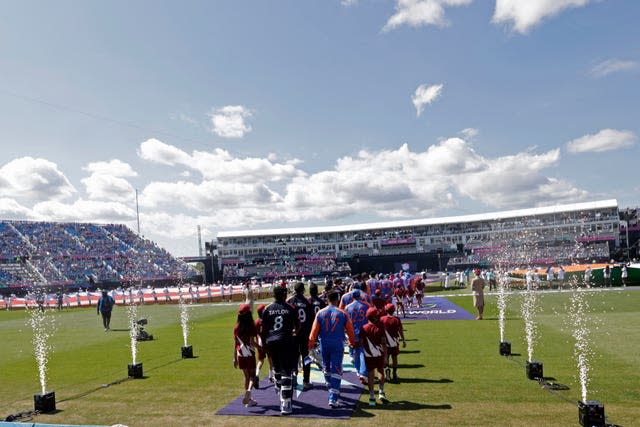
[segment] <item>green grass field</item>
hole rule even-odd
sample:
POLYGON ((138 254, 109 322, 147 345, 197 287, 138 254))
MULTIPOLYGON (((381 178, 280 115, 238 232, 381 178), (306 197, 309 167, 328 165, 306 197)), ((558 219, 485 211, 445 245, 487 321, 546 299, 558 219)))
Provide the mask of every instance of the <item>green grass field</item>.
MULTIPOLYGON (((121 423, 130 426, 178 426, 243 425, 260 422, 275 425, 333 425, 346 423, 328 420, 288 418, 222 417, 213 414, 241 393, 242 383, 241 373, 232 367, 232 329, 235 319, 235 306, 215 305, 194 306, 191 310, 191 340, 197 358, 182 360, 179 355, 182 342, 177 306, 144 306, 139 309, 140 316, 149 318, 147 329, 157 340, 139 343, 139 359, 144 365, 145 380, 125 380, 127 365, 131 360, 125 310, 119 307, 114 311, 111 332, 104 333, 94 309, 75 309, 55 314, 57 329, 52 339, 54 350, 49 359, 48 389, 56 392, 58 413, 38 415, 35 420, 42 423, 103 424, 121 423)), ((533 358, 544 362, 544 375, 571 388, 565 391, 550 392, 526 377, 523 365, 526 359, 523 325, 519 315, 520 296, 513 296, 509 302, 510 311, 506 326, 506 339, 512 342, 512 352, 521 354, 510 359, 498 355, 499 340, 495 300, 489 296, 484 321, 422 321, 404 322, 409 345, 400 357, 400 384, 388 384, 386 390, 392 404, 371 409, 366 405, 366 393, 348 425, 378 425, 425 426, 565 426, 578 425, 576 402, 581 396, 573 354, 573 343, 565 310, 569 293, 544 294, 540 301, 542 310, 538 317, 539 335, 533 358)), ((593 353, 589 399, 602 401, 610 422, 625 426, 640 425, 640 373, 640 291, 617 290, 592 295, 590 320, 593 324, 593 353)), ((31 341, 31 330, 26 324, 27 314, 23 311, 1 311, 0 316, 0 417, 33 408, 33 395, 40 391, 31 341)), ((453 301, 473 313, 470 296, 451 297, 453 301)))

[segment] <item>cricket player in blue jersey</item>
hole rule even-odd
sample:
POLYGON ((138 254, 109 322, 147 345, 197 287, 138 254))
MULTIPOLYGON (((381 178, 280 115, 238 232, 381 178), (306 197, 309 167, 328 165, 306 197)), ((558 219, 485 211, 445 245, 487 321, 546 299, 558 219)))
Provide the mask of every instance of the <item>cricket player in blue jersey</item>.
POLYGON ((368 373, 364 361, 364 357, 363 350, 359 342, 360 329, 367 323, 366 313, 371 306, 359 299, 359 290, 354 290, 354 301, 350 304, 346 306, 345 310, 349 316, 353 325, 356 343, 357 344, 350 349, 350 354, 353 360, 353 363, 360 380, 364 384, 366 384, 368 373))
POLYGON ((318 338, 320 339, 320 347, 322 355, 325 381, 329 386, 328 402, 330 407, 335 408, 340 406, 338 400, 340 393, 340 388, 342 372, 342 363, 344 347, 344 337, 346 332, 351 347, 355 345, 355 339, 354 330, 350 318, 346 312, 338 308, 340 296, 338 292, 332 291, 327 294, 329 305, 318 312, 313 323, 311 333, 309 339, 309 349, 313 349, 318 338))

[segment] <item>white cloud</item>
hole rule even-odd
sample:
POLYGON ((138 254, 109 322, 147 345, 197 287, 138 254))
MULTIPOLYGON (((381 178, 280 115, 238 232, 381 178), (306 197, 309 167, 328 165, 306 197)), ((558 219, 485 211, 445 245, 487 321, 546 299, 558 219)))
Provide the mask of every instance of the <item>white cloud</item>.
POLYGON ((344 6, 352 6, 358 3, 358 0, 341 0, 341 4, 344 6))
MULTIPOLYGON (((280 194, 269 187, 267 175, 287 166, 259 158, 240 159, 223 150, 209 153, 196 152, 186 160, 192 167, 203 172, 203 182, 152 182, 143 190, 140 201, 146 216, 151 210, 158 224, 169 223, 176 213, 165 207, 172 206, 191 219, 183 232, 191 236, 196 223, 223 228, 243 228, 271 222, 290 222, 340 219, 364 213, 376 216, 394 218, 424 216, 442 209, 454 207, 462 197, 480 201, 488 206, 505 208, 522 207, 545 203, 582 200, 588 194, 567 181, 547 176, 544 171, 558 166, 560 158, 559 149, 540 154, 526 152, 494 158, 483 157, 463 138, 449 138, 415 153, 405 144, 397 149, 372 152, 363 150, 356 155, 338 158, 334 168, 309 175, 291 165, 293 173, 280 175, 284 185, 280 194), (251 178, 244 180, 243 171, 251 178), (207 164, 211 171, 203 170, 207 164)), ((163 233, 181 226, 175 225, 157 232, 163 233)), ((463 132, 471 136, 476 133, 470 128, 463 132)), ((146 234, 154 228, 146 224, 146 234)))
POLYGON ((612 73, 636 70, 640 68, 640 64, 638 61, 622 60, 614 59, 610 59, 601 62, 595 65, 591 68, 590 73, 593 77, 604 77, 612 73))
POLYGON ((522 34, 526 34, 534 27, 541 23, 545 18, 554 16, 566 9, 580 7, 587 5, 591 0, 496 0, 496 5, 494 14, 492 20, 495 23, 509 23, 513 25, 513 29, 522 34))
POLYGON ((422 84, 416 88, 414 95, 412 97, 412 101, 416 109, 416 113, 418 117, 422 114, 425 105, 431 104, 433 102, 440 96, 443 88, 443 84, 434 85, 428 86, 426 84, 422 84))
POLYGON ((626 130, 604 129, 595 134, 589 134, 573 140, 566 144, 566 150, 572 153, 593 152, 601 152, 614 150, 632 146, 638 142, 638 137, 633 132, 626 130))
POLYGON ((242 158, 234 157, 229 151, 217 148, 212 152, 194 150, 191 155, 175 147, 154 139, 150 139, 141 144, 138 153, 142 159, 167 165, 176 165, 185 166, 200 172, 205 179, 242 182, 246 183, 278 181, 284 180, 303 173, 295 166, 302 162, 297 159, 277 163, 271 154, 268 158, 248 157, 242 158))
POLYGON ((36 204, 33 208, 33 214, 43 220, 58 221, 95 222, 101 223, 110 222, 121 222, 134 219, 136 216, 135 210, 130 207, 118 202, 89 201, 80 199, 71 204, 67 204, 56 201, 47 201, 36 204))
POLYGON ((89 198, 94 199, 118 201, 124 202, 133 200, 135 191, 134 187, 125 179, 118 177, 105 174, 95 173, 88 177, 80 180, 86 186, 86 190, 89 198))
POLYGON ((140 197, 140 202, 142 206, 153 208, 171 205, 178 206, 182 210, 195 210, 203 212, 222 208, 245 207, 266 207, 270 204, 278 201, 281 197, 263 184, 206 180, 200 183, 196 183, 180 181, 175 183, 167 182, 153 182, 145 187, 140 197))
POLYGON ((42 158, 22 157, 11 161, 0 168, 0 177, 4 177, 0 182, 0 196, 6 196, 23 199, 38 200, 56 200, 68 198, 77 191, 63 173, 59 171, 57 165, 52 162, 42 158))
POLYGON ((107 162, 93 162, 82 168, 84 170, 92 173, 103 174, 118 177, 134 177, 138 175, 132 168, 129 164, 118 159, 113 159, 107 162))
POLYGON ((138 156, 142 159, 167 165, 186 164, 190 162, 190 156, 185 152, 174 146, 162 142, 154 138, 142 142, 138 150, 138 156))
POLYGON ((470 4, 473 0, 396 0, 395 14, 391 16, 383 28, 383 31, 388 31, 403 25, 408 25, 413 27, 417 27, 425 25, 432 25, 442 27, 449 25, 449 23, 445 17, 445 7, 454 6, 464 6, 470 4))
POLYGON ((524 207, 559 202, 584 200, 589 193, 575 187, 569 182, 545 176, 541 171, 558 165, 560 158, 560 149, 555 149, 543 154, 538 155, 527 152, 504 156, 493 159, 480 159, 480 167, 474 172, 455 176, 453 180, 460 193, 493 207, 502 208, 524 207))
POLYGON ((557 166, 560 158, 559 148, 539 155, 528 152, 494 158, 487 158, 479 154, 465 141, 459 138, 451 138, 431 146, 421 152, 412 152, 406 144, 395 150, 387 150, 373 153, 362 151, 355 158, 345 157, 338 160, 334 170, 321 172, 308 176, 295 178, 287 188, 284 205, 288 211, 297 212, 306 218, 311 213, 322 219, 337 218, 357 213, 367 212, 389 217, 424 216, 428 213, 456 205, 456 199, 462 195, 494 207, 523 207, 548 202, 582 200, 587 194, 570 183, 545 176, 543 170, 557 166))
POLYGON ((466 128, 462 130, 458 133, 464 138, 462 139, 471 140, 472 140, 476 138, 479 134, 479 130, 475 128, 466 128))
POLYGON ((80 180, 85 186, 90 199, 125 202, 133 200, 135 189, 124 177, 135 177, 137 174, 128 163, 123 162, 117 159, 114 159, 108 162, 93 162, 84 167, 83 170, 91 172, 89 177, 80 180))
MULTIPOLYGON (((271 223, 317 222, 327 220, 349 221, 360 216, 391 218, 425 217, 447 208, 454 208, 462 200, 474 200, 494 208, 528 207, 533 205, 583 200, 588 194, 568 181, 551 176, 548 171, 557 168, 560 162, 560 149, 538 154, 531 151, 495 157, 482 156, 465 138, 449 138, 413 151, 406 144, 394 149, 375 151, 362 150, 355 155, 338 158, 332 168, 310 174, 300 169, 298 160, 280 161, 273 155, 263 158, 239 158, 224 150, 186 152, 157 140, 143 141, 138 151, 141 158, 157 164, 200 172, 199 180, 193 175, 174 182, 148 182, 140 194, 141 232, 173 249, 172 239, 180 239, 184 254, 196 251, 195 229, 199 223, 213 234, 214 229, 246 228, 271 223)), ((119 222, 135 227, 136 213, 128 178, 136 174, 127 163, 112 160, 88 164, 84 169, 92 174, 82 180, 90 197, 68 202, 44 199, 31 208, 7 196, 2 200, 1 215, 46 220, 89 222, 119 222)), ((0 179, 2 191, 12 185, 3 174, 0 179)), ((469 127, 461 133, 472 137, 477 132, 469 127)))
POLYGON ((10 219, 29 219, 32 217, 30 209, 18 203, 16 200, 8 198, 0 198, 0 217, 10 219))
POLYGON ((252 131, 251 126, 245 123, 245 119, 251 117, 252 112, 244 106, 237 105, 235 106, 225 106, 214 111, 210 116, 213 127, 213 132, 222 137, 227 138, 241 138, 247 133, 252 131))

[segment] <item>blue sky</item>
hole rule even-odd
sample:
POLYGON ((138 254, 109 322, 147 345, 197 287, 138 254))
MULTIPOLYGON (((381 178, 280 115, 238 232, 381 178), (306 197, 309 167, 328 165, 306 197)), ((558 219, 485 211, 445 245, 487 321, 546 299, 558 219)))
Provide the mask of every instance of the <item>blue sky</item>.
POLYGON ((640 2, 617 0, 425 0, 213 1, 5 2, 0 22, 0 218, 70 221, 123 222, 135 228, 135 188, 139 191, 141 233, 179 255, 197 254, 196 226, 201 224, 205 241, 219 230, 341 224, 476 213, 543 205, 616 198, 622 207, 638 205, 640 34, 637 30, 640 2))

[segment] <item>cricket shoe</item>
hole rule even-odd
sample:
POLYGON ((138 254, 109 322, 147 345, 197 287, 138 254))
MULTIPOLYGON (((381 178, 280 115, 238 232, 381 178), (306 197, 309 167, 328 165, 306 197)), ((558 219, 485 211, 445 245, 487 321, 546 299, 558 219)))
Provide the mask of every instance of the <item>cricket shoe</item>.
POLYGON ((281 415, 288 415, 292 413, 292 404, 291 400, 289 400, 287 401, 281 402, 281 415))
POLYGON ((332 408, 337 409, 335 408, 340 408, 342 405, 336 400, 329 400, 328 405, 332 408))

